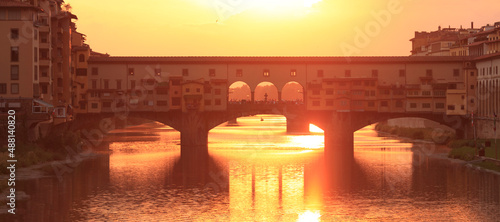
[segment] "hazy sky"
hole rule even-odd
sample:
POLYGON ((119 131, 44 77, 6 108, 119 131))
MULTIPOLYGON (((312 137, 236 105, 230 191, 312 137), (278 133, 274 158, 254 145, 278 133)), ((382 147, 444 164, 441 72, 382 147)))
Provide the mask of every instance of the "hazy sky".
POLYGON ((436 30, 438 26, 447 27, 470 27, 471 20, 478 27, 500 21, 500 1, 496 0, 364 0, 141 0, 66 0, 72 7, 72 12, 78 16, 77 26, 79 31, 87 35, 87 42, 93 50, 117 56, 290 56, 336 56, 351 55, 355 56, 384 55, 404 56, 409 54, 411 47, 409 40, 413 37, 415 31, 429 31, 436 30))

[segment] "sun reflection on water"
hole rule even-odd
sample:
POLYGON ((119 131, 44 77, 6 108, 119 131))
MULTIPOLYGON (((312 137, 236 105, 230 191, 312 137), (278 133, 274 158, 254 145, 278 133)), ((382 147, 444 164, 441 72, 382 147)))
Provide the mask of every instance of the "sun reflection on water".
POLYGON ((311 212, 312 211, 307 211, 299 215, 299 219, 298 217, 297 222, 313 222, 320 221, 320 219, 321 215, 319 211, 311 212))

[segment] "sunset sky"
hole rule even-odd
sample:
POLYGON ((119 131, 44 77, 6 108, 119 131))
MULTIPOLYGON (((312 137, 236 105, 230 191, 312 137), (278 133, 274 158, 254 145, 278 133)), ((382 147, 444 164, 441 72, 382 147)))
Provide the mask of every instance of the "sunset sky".
POLYGON ((351 56, 387 55, 402 56, 409 55, 412 46, 409 41, 414 35, 414 31, 429 31, 436 30, 438 26, 447 27, 470 27, 471 20, 478 27, 500 21, 498 11, 500 4, 498 0, 471 1, 459 0, 349 0, 164 0, 66 0, 72 7, 72 12, 78 16, 77 26, 79 31, 87 35, 87 42, 93 50, 115 56, 302 56, 351 56))

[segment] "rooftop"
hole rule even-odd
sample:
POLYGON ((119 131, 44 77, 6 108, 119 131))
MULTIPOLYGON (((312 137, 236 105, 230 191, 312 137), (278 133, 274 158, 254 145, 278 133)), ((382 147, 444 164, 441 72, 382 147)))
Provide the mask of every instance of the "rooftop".
POLYGON ((398 57, 382 56, 356 57, 315 57, 311 56, 301 57, 259 56, 252 57, 244 56, 238 57, 240 56, 207 56, 155 57, 132 57, 112 56, 108 57, 90 56, 88 60, 89 63, 258 63, 329 63, 399 63, 422 62, 457 62, 471 59, 471 57, 457 56, 396 56, 398 57))

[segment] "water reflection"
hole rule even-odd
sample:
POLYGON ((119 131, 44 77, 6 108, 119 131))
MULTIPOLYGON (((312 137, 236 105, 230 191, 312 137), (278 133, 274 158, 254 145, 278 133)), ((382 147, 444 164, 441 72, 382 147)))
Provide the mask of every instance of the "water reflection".
POLYGON ((22 221, 285 221, 341 221, 364 220, 387 221, 443 220, 494 221, 499 216, 500 182, 497 176, 422 155, 417 148, 422 146, 402 142, 396 139, 379 137, 373 128, 365 128, 355 134, 355 157, 345 158, 340 155, 324 158, 322 134, 300 135, 287 134, 283 116, 264 116, 264 122, 258 117, 237 120, 240 126, 221 126, 211 131, 209 137, 209 154, 180 155, 179 133, 168 127, 154 123, 118 131, 107 138, 111 155, 79 167, 61 183, 51 177, 20 183, 31 197, 29 202, 22 203, 22 221))

